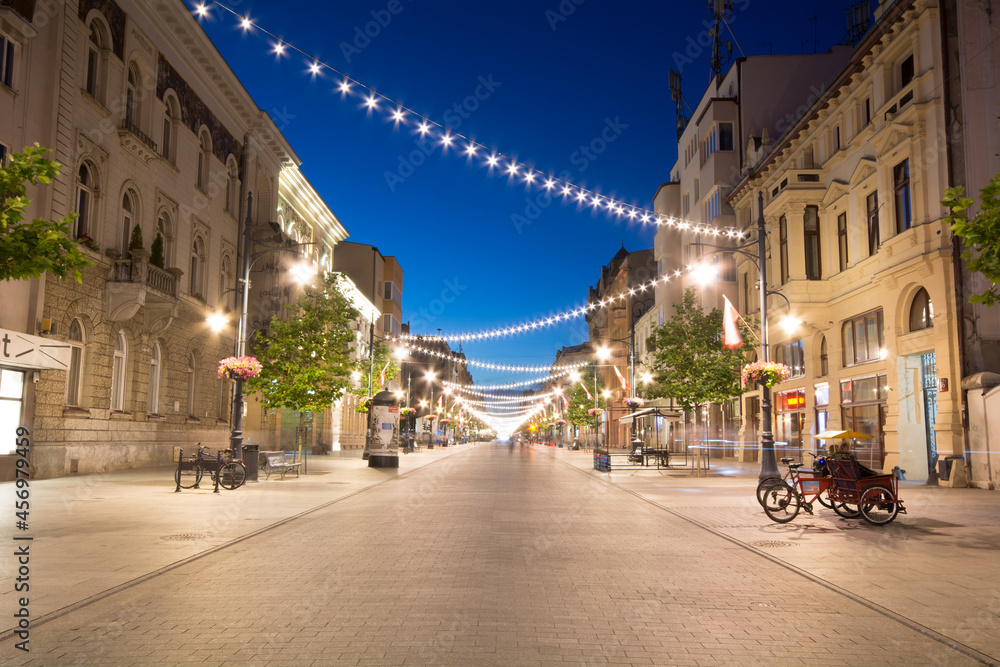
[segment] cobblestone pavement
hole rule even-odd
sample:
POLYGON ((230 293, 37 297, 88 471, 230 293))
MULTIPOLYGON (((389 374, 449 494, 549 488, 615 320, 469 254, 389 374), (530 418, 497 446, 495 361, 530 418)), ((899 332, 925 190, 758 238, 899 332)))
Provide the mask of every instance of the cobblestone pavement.
POLYGON ((30 654, 10 651, 12 639, 4 639, 3 663, 37 665, 169 665, 190 663, 280 665, 518 665, 593 664, 649 665, 814 664, 958 665, 997 662, 936 631, 781 563, 760 550, 640 497, 634 488, 586 472, 582 456, 566 461, 546 450, 492 444, 465 450, 229 544, 68 611, 32 628, 30 654))

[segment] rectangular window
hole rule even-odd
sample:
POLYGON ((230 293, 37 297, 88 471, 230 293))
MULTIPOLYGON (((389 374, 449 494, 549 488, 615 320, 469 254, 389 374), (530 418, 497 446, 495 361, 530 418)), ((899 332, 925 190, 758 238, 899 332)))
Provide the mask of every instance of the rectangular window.
POLYGON ((838 235, 839 261, 839 266, 841 272, 848 268, 848 248, 847 225, 847 214, 844 212, 839 214, 837 219, 838 235))
POLYGON ((8 88, 12 88, 13 78, 14 56, 14 42, 5 35, 0 32, 0 82, 8 88))
POLYGON ((879 208, 877 192, 874 192, 866 197, 866 211, 868 235, 868 248, 869 256, 874 255, 878 250, 880 243, 879 216, 878 211, 879 208))
POLYGON ((734 146, 733 123, 729 122, 718 123, 718 132, 719 136, 718 143, 718 147, 720 151, 730 151, 734 150, 734 146))
POLYGON ((835 128, 833 138, 833 151, 835 152, 840 149, 841 145, 840 127, 839 126, 835 128))
POLYGON ((806 278, 810 280, 821 280, 821 260, 820 229, 818 213, 818 206, 806 206, 804 214, 804 247, 806 278))
POLYGON ((841 396, 842 428, 873 435, 870 440, 858 440, 852 451, 860 463, 877 470, 881 469, 884 461, 884 446, 882 442, 882 436, 884 428, 888 388, 887 380, 885 374, 872 377, 841 381, 841 396))
POLYGON ((787 225, 786 218, 784 215, 779 218, 779 247, 780 251, 779 255, 780 267, 780 283, 784 284, 788 282, 788 259, 787 236, 787 225))
POLYGON ((805 374, 804 363, 804 353, 803 344, 800 338, 788 343, 775 346, 775 361, 783 364, 789 367, 792 373, 792 377, 800 377, 805 374))
POLYGON ((914 79, 914 63, 913 56, 909 55, 900 65, 900 89, 904 88, 914 79))
POLYGON ((722 281, 727 282, 736 282, 736 262, 734 253, 728 252, 723 252, 718 255, 719 259, 719 274, 722 281))
POLYGON ((900 233, 910 228, 912 219, 912 213, 910 199, 910 182, 908 160, 905 160, 893 168, 895 201, 896 225, 896 232, 900 233))
POLYGON ((880 309, 845 322, 842 329, 843 343, 843 366, 849 366, 874 361, 882 358, 884 346, 884 331, 882 310, 880 309))
POLYGON ((384 284, 384 300, 392 300, 392 291, 393 283, 387 281, 384 284))
POLYGON ((867 127, 871 122, 871 99, 867 97, 864 101, 864 126, 867 127))

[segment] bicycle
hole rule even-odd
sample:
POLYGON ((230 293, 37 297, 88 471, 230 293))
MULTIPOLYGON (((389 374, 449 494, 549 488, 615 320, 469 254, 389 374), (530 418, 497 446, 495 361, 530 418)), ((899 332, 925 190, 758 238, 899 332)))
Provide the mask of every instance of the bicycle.
MULTIPOLYGON (((781 477, 768 477, 760 481, 756 490, 756 495, 758 503, 763 507, 765 494, 769 487, 777 482, 783 482, 787 483, 791 473, 791 469, 781 477)), ((818 476, 828 476, 829 472, 827 467, 825 458, 809 452, 804 452, 814 458, 814 473, 818 476)), ((833 503, 828 497, 820 496, 817 499, 823 507, 833 508, 833 503)), ((779 462, 787 464, 792 462, 792 458, 782 458, 779 462)))
POLYGON ((848 502, 851 498, 838 493, 837 478, 831 475, 822 476, 802 477, 799 471, 803 463, 793 463, 790 459, 781 459, 789 468, 786 478, 792 482, 771 478, 771 485, 765 489, 763 507, 765 512, 770 519, 779 523, 786 523, 795 518, 801 509, 805 509, 807 513, 812 514, 812 503, 819 500, 822 505, 822 494, 827 493, 831 508, 839 515, 846 518, 857 518, 861 513, 857 503, 848 502))
POLYGON ((175 473, 175 481, 178 488, 198 488, 203 476, 207 471, 213 483, 217 481, 219 486, 228 490, 233 490, 243 485, 246 480, 246 468, 242 461, 232 459, 232 449, 221 449, 219 456, 214 456, 206 452, 205 447, 198 443, 198 450, 196 456, 188 460, 181 460, 175 473))

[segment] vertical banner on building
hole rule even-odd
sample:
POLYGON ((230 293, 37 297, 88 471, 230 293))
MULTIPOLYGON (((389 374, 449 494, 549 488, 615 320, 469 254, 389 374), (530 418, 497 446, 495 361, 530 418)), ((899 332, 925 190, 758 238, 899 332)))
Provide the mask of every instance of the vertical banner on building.
POLYGON ((372 412, 372 425, 370 455, 397 456, 400 436, 399 421, 399 407, 394 405, 382 405, 375 404, 371 405, 372 412))

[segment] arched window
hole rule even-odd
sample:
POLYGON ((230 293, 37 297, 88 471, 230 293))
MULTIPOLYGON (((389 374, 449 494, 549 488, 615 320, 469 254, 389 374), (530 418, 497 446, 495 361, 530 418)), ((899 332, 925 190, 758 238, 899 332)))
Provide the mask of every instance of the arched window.
POLYGON ((200 141, 197 170, 197 186, 203 191, 207 191, 209 179, 209 162, 211 154, 211 141, 208 132, 203 130, 200 135, 199 143, 200 141))
POLYGON ((94 193, 95 179, 92 165, 85 161, 80 164, 76 186, 76 202, 75 211, 78 215, 74 220, 73 234, 75 238, 90 237, 94 193))
POLYGON ((172 241, 171 224, 169 214, 165 212, 161 212, 157 219, 156 233, 162 238, 164 265, 162 268, 173 266, 172 259, 172 241))
POLYGON ((139 122, 138 103, 139 77, 137 68, 135 63, 129 63, 127 74, 125 97, 125 124, 127 128, 134 129, 138 128, 139 122))
POLYGON ((91 22, 87 51, 86 72, 84 86, 86 92, 96 100, 103 102, 103 67, 105 60, 105 53, 108 48, 109 41, 104 25, 99 21, 95 20, 91 22))
POLYGON ((821 336, 820 343, 820 376, 824 376, 828 375, 829 371, 828 352, 826 336, 821 336))
POLYGON ((175 163, 175 153, 174 155, 177 121, 180 117, 178 106, 175 96, 169 95, 164 97, 165 106, 162 131, 161 146, 161 154, 169 163, 175 163))
POLYGON ((123 258, 129 258, 129 243, 132 229, 137 220, 137 200, 134 192, 130 189, 123 194, 121 216, 121 252, 123 258))
POLYGON ((204 242, 200 236, 196 236, 192 245, 192 249, 190 267, 190 294, 200 298, 204 298, 204 293, 203 282, 204 278, 203 273, 205 264, 204 255, 204 242))
POLYGON ((933 327, 933 307, 928 293, 925 288, 920 288, 912 301, 909 314, 909 327, 910 331, 917 331, 933 327))
POLYGON ((150 361, 149 384, 149 394, 148 413, 153 414, 159 414, 158 405, 159 407, 161 368, 161 349, 158 341, 154 341, 152 347, 150 361))
POLYGON ((197 361, 193 352, 189 356, 187 375, 187 413, 190 417, 195 415, 196 385, 197 361))
POLYGON ((125 398, 126 371, 127 353, 127 340, 124 332, 119 331, 116 338, 112 368, 110 409, 115 412, 124 412, 125 398))
POLYGON ((80 407, 82 398, 82 386, 84 355, 84 331, 82 325, 78 319, 74 319, 70 325, 68 335, 70 350, 70 365, 67 375, 66 406, 80 407))
POLYGON ((227 167, 227 177, 225 207, 226 211, 235 216, 238 210, 239 185, 238 180, 238 172, 236 163, 234 159, 230 158, 227 167))

